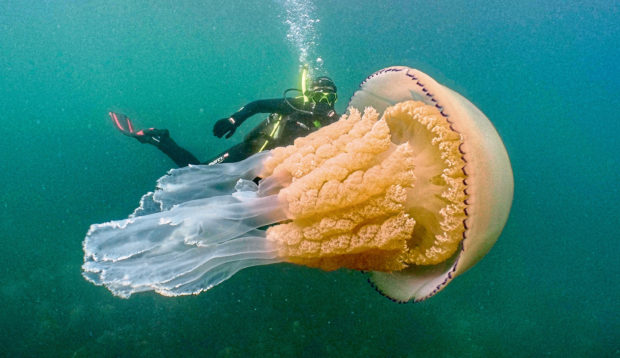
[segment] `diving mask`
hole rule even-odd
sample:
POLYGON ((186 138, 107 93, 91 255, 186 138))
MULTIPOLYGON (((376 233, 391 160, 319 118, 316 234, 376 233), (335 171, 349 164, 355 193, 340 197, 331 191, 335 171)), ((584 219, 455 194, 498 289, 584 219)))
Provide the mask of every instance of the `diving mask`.
POLYGON ((312 91, 308 91, 307 90, 306 95, 313 103, 317 104, 321 102, 326 102, 328 105, 333 106, 337 100, 338 98, 337 93, 333 92, 312 91))

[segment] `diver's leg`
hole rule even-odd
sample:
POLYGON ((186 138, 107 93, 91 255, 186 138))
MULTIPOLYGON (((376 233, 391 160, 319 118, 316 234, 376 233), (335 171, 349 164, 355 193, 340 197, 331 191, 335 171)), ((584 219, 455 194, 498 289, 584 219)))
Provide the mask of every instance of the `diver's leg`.
POLYGON ((197 158, 188 151, 180 146, 171 138, 167 129, 160 129, 150 128, 133 133, 135 138, 142 143, 147 143, 153 145, 165 154, 172 160, 173 160, 178 167, 184 167, 190 164, 200 164, 197 158))
POLYGON ((234 146, 219 154, 215 157, 203 163, 203 164, 214 165, 212 164, 226 163, 237 162, 247 158, 253 154, 255 154, 253 147, 248 141, 244 141, 234 146))
POLYGON ((169 135, 168 130, 164 130, 165 134, 158 137, 159 141, 155 143, 150 143, 154 145, 171 159, 173 160, 178 167, 184 167, 190 164, 200 164, 199 160, 195 156, 185 149, 179 146, 169 135))

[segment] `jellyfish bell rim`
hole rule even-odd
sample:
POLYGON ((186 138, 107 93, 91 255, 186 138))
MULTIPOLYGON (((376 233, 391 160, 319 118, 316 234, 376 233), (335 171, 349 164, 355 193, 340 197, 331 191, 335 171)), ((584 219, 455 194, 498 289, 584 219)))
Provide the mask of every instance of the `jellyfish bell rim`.
POLYGON ((437 107, 451 125, 454 130, 462 135, 463 139, 461 150, 465 164, 467 203, 464 237, 457 252, 445 262, 430 267, 412 266, 402 271, 389 273, 379 272, 370 272, 370 281, 379 292, 396 301, 405 302, 412 300, 419 301, 431 297, 442 289, 455 277, 465 272, 479 261, 491 248, 498 238, 506 223, 512 202, 514 186, 513 173, 505 147, 496 129, 486 116, 471 102, 456 92, 440 84, 428 75, 421 71, 404 66, 393 66, 377 71, 368 77, 350 99, 349 106, 361 110, 368 106, 374 107, 381 115, 388 107, 404 101, 415 100, 437 107))

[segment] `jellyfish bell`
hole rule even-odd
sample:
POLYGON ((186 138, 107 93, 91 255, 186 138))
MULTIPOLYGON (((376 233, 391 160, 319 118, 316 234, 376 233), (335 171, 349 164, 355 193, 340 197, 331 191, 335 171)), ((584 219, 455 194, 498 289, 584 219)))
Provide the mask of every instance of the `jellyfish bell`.
MULTIPOLYGON (((367 78, 351 99, 349 105, 353 107, 372 106, 380 112, 397 103, 409 100, 418 101, 437 108, 451 130, 462 138, 459 150, 464 164, 462 168, 464 188, 466 194, 462 238, 458 250, 447 260, 441 263, 432 265, 413 265, 402 271, 388 273, 382 272, 370 272, 370 280, 379 291, 398 301, 422 300, 433 295, 446 286, 452 279, 468 270, 486 254, 497 240, 507 220, 512 202, 514 182, 509 158, 501 138, 488 118, 468 100, 454 91, 438 83, 428 75, 418 70, 402 66, 394 66, 378 71, 367 78)), ((392 131, 415 132, 415 128, 392 120, 392 131)))
POLYGON ((351 100, 349 114, 288 146, 257 154, 239 163, 187 167, 173 170, 159 180, 156 191, 143 196, 140 207, 127 219, 92 225, 84 241, 84 276, 95 284, 104 285, 118 296, 127 297, 136 292, 152 290, 165 295, 196 294, 217 285, 245 267, 280 262, 288 262, 329 270, 347 268, 371 272, 371 280, 379 291, 395 300, 403 301, 424 299, 439 291, 453 278, 470 267, 486 253, 499 235, 507 217, 512 197, 512 174, 504 146, 487 118, 469 102, 418 71, 403 67, 393 67, 377 72, 368 78, 351 100))

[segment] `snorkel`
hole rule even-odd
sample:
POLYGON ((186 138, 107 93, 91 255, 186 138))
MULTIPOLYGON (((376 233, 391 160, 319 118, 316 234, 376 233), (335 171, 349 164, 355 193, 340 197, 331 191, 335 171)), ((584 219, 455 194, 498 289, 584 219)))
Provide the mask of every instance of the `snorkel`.
POLYGON ((283 93, 283 98, 286 104, 294 110, 303 113, 307 114, 314 115, 314 112, 295 107, 287 98, 287 94, 292 91, 301 92, 301 96, 303 99, 304 106, 309 100, 306 95, 307 89, 308 65, 306 64, 302 66, 300 85, 301 83, 301 89, 296 88, 292 88, 286 89, 283 93))
POLYGON ((318 87, 322 90, 315 92, 316 84, 314 85, 312 90, 307 90, 309 69, 308 64, 302 66, 301 77, 300 81, 301 89, 294 88, 290 88, 284 91, 283 96, 284 101, 294 110, 303 113, 313 115, 317 114, 315 110, 320 108, 319 113, 326 110, 326 106, 332 109, 337 99, 337 95, 332 80, 327 77, 319 77, 318 80, 321 81, 325 79, 332 85, 325 88, 329 90, 326 92, 322 91, 323 87, 318 87), (301 92, 301 96, 295 98, 303 98, 304 107, 308 102, 312 102, 312 110, 310 111, 304 109, 298 108, 289 101, 287 94, 292 91, 301 92), (333 87, 333 92, 331 92, 331 87, 333 87))
POLYGON ((308 97, 306 96, 307 86, 308 64, 304 65, 302 69, 301 80, 301 89, 304 102, 305 103, 308 101, 308 97))

